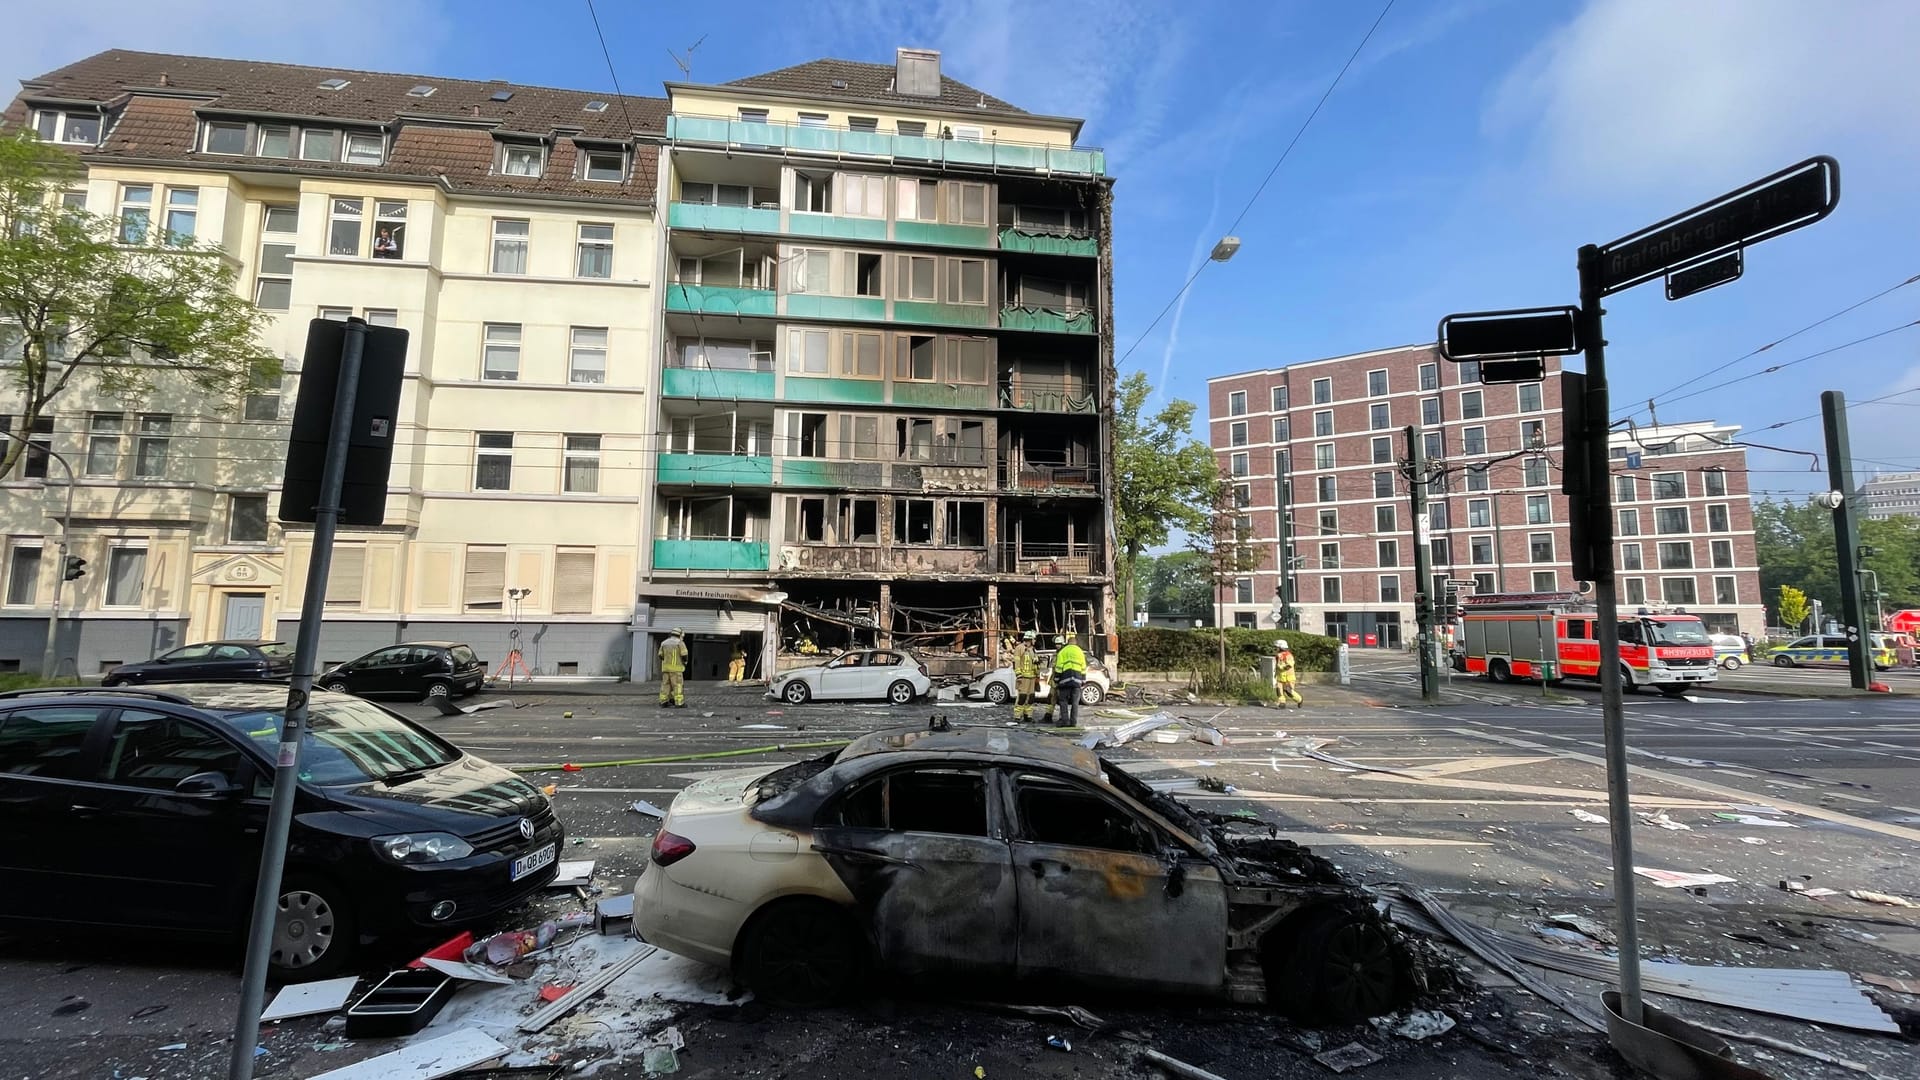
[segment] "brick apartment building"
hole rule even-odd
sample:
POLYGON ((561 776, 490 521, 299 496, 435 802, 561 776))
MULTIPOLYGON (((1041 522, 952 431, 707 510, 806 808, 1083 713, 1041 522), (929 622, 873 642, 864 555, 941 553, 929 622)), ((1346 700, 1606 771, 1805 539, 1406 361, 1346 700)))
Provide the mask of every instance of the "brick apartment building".
MULTIPOLYGON (((1413 635, 1415 570, 1404 428, 1418 423, 1434 473, 1428 487, 1434 590, 1449 580, 1471 581, 1474 592, 1560 591, 1574 588, 1568 556, 1569 500, 1560 492, 1561 428, 1558 362, 1550 358, 1542 382, 1481 385, 1476 364, 1446 362, 1431 345, 1414 345, 1301 363, 1209 380, 1210 443, 1233 481, 1244 528, 1266 551, 1259 568, 1220 596, 1221 618, 1243 626, 1274 625, 1282 581, 1299 628, 1383 647, 1402 647, 1413 635), (1279 555, 1282 517, 1291 509, 1287 560, 1279 555)), ((1617 521, 1616 559, 1623 607, 1664 604, 1700 613, 1715 630, 1760 632, 1763 624, 1744 449, 1727 445, 1738 428, 1706 422, 1620 432, 1612 449, 1617 521)))

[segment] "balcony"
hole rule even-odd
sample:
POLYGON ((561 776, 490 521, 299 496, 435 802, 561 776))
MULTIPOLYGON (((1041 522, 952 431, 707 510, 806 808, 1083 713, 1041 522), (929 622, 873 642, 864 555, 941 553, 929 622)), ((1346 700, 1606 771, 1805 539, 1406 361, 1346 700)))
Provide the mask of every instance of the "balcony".
POLYGON ((731 370, 669 367, 663 372, 662 396, 712 400, 775 400, 775 378, 772 370, 731 370))
POLYGON ((776 208, 713 205, 699 203, 675 202, 669 205, 669 224, 671 228, 715 232, 766 234, 777 234, 780 230, 780 211, 776 208))
POLYGON ((1094 464, 1068 464, 1036 462, 1029 460, 1002 460, 999 469, 999 485, 1001 490, 1011 492, 1086 494, 1097 494, 1099 490, 1099 469, 1094 464))
POLYGON ((946 410, 985 410, 991 407, 992 393, 988 386, 962 384, 896 380, 893 384, 893 405, 946 410))
POLYGON ((657 483, 665 485, 770 487, 772 483, 772 457, 722 454, 668 453, 659 457, 657 483))
POLYGON ((780 487, 786 488, 833 489, 875 489, 883 486, 883 465, 879 462, 856 462, 806 458, 784 458, 780 466, 780 487))
POLYGON ((775 292, 770 289, 761 289, 672 283, 666 287, 665 307, 668 312, 723 316, 760 316, 771 317, 775 315, 775 292))
POLYGON ((930 301, 894 300, 893 305, 893 322, 974 328, 992 328, 995 324, 992 308, 978 304, 952 304, 930 301))
POLYGON ((1015 376, 1013 382, 1000 386, 999 408, 1041 413, 1092 414, 1097 410, 1097 402, 1091 388, 1081 381, 1034 379, 1015 376))
POLYGON ((1071 232, 1035 226, 1020 227, 1008 226, 999 229, 999 246, 1002 251, 1092 257, 1098 256, 1098 241, 1089 235, 1077 235, 1071 232))
POLYGON ((1000 326, 1004 329, 1025 330, 1060 333, 1091 334, 1097 332, 1092 311, 1087 309, 1059 309, 1017 306, 1010 306, 1001 310, 1000 326))
POLYGON ((1027 170, 1035 173, 1093 177, 1105 174, 1104 152, 1093 148, 1075 148, 1006 141, 981 141, 920 137, 829 127, 741 121, 727 118, 677 114, 667 117, 667 135, 670 145, 736 147, 749 149, 792 150, 823 155, 895 160, 907 163, 989 170, 1027 170))
POLYGON ((898 242, 934 246, 978 248, 993 248, 993 233, 988 227, 937 223, 914 220, 901 220, 894 223, 894 239, 898 242))
POLYGON ((886 384, 878 379, 862 379, 802 376, 789 375, 785 382, 783 398, 788 403, 805 403, 876 405, 885 403, 886 384))
POLYGON ((780 550, 780 572, 841 577, 853 575, 893 578, 952 574, 971 575, 992 572, 991 553, 984 549, 897 545, 889 546, 797 543, 784 545, 780 550))
POLYGON ((766 541, 703 538, 667 539, 653 541, 653 566, 655 570, 715 571, 722 572, 745 571, 764 573, 769 569, 769 546, 766 541))
POLYGON ((797 317, 870 322, 882 322, 886 320, 886 299, 877 297, 841 296, 794 292, 789 292, 785 298, 785 314, 797 317))
POLYGON ((1091 542, 1061 543, 1028 542, 1000 545, 998 569, 1000 573, 1044 578, 1058 576, 1084 576, 1102 573, 1101 546, 1091 542))
POLYGON ((788 214, 787 231, 788 235, 872 242, 884 242, 887 238, 887 221, 883 218, 831 214, 796 210, 788 214))

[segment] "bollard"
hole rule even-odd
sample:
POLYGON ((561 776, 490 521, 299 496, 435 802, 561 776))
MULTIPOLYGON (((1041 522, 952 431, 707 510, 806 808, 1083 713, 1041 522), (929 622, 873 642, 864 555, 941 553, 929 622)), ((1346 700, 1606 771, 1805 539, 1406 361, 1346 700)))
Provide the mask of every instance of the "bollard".
POLYGON ((1348 644, 1341 642, 1338 647, 1338 677, 1340 685, 1347 686, 1351 684, 1350 651, 1348 644))

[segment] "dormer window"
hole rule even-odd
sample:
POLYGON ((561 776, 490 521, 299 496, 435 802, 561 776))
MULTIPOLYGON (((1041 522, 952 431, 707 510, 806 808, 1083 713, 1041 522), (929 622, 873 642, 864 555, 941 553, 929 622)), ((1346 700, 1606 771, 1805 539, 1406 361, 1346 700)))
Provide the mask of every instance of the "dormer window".
POLYGON ((380 165, 383 160, 383 139, 378 133, 350 133, 345 134, 343 159, 344 163, 363 165, 380 165))
POLYGON ((583 175, 586 180, 618 183, 624 181, 626 174, 625 152, 618 149, 582 149, 583 175))
POLYGON ((248 149, 248 125, 243 122, 208 122, 205 126, 204 151, 209 154, 240 155, 246 154, 248 149))
POLYGON ((53 110, 39 110, 36 116, 36 131, 41 141, 87 145, 98 145, 101 132, 101 119, 94 113, 53 110))
POLYGON ((544 171, 544 148, 538 144, 516 143, 502 143, 498 171, 505 176, 541 177, 544 171))

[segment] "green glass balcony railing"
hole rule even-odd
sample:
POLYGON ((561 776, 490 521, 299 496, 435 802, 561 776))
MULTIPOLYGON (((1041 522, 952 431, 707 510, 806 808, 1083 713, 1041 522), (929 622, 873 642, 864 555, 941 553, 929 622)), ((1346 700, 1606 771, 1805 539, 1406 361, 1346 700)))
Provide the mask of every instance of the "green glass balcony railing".
POLYGON ((748 486, 769 487, 772 482, 772 458, 763 456, 687 453, 670 453, 659 456, 658 484, 713 486, 748 486))
POLYGON ((1023 170, 1046 173, 1091 176, 1105 175, 1104 151, 1094 148, 1066 147, 1003 141, 981 141, 921 137, 806 125, 791 125, 692 115, 670 115, 666 121, 669 143, 858 155, 940 165, 1023 170))
POLYGON ((726 571, 767 571, 770 567, 768 542, 724 539, 658 539, 653 542, 653 568, 659 570, 726 571))
POLYGON ((775 295, 773 291, 732 287, 681 284, 676 282, 665 286, 665 308, 670 312, 717 315, 770 316, 775 315, 775 295))

